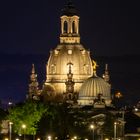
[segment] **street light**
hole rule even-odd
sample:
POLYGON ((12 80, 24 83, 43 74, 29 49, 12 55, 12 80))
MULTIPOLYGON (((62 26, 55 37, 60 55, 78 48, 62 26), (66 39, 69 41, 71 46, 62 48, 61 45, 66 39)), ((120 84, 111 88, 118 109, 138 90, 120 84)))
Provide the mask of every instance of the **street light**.
POLYGON ((26 125, 24 124, 23 123, 22 127, 24 131, 24 140, 25 140, 25 133, 26 125))
POLYGON ((52 137, 50 136, 48 136, 48 140, 52 140, 52 137))
POLYGON ((105 140, 109 140, 109 138, 105 138, 105 140))
POLYGON ((114 140, 116 140, 116 130, 117 122, 114 122, 114 140))
POLYGON ((94 129, 95 127, 92 123, 90 126, 91 130, 92 128, 93 136, 93 140, 94 140, 94 129))
POLYGON ((9 140, 13 139, 12 138, 12 124, 14 123, 10 122, 9 123, 9 140))

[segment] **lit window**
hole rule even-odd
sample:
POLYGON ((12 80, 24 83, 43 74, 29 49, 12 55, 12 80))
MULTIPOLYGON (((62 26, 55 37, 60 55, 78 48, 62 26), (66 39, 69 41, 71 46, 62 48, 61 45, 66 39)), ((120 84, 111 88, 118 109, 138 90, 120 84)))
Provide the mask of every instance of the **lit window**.
POLYGON ((68 54, 72 54, 72 50, 68 50, 68 54))
POLYGON ((53 64, 51 66, 51 73, 54 74, 56 73, 56 66, 57 65, 53 64))
POLYGON ((54 51, 56 56, 57 54, 58 56, 59 51, 57 50, 54 51))

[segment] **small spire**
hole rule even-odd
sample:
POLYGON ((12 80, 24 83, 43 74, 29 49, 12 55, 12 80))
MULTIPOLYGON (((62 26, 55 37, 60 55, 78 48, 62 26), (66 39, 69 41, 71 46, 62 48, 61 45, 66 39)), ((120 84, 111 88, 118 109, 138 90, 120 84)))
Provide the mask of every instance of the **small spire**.
POLYGON ((62 14, 65 15, 70 16, 77 15, 77 11, 72 1, 73 0, 67 0, 67 4, 65 6, 63 10, 62 8, 62 14))
POLYGON ((105 71, 108 71, 108 64, 105 64, 105 71))
POLYGON ((109 75, 108 68, 108 64, 105 64, 105 73, 103 75, 104 80, 107 82, 109 82, 109 75))
POLYGON ((73 6, 72 7, 74 6, 72 0, 67 0, 67 6, 71 6, 69 7, 73 6))
POLYGON ((93 72, 93 76, 97 76, 96 71, 98 65, 97 65, 96 61, 92 60, 93 72))
POLYGON ((32 68, 31 75, 30 77, 31 81, 37 81, 37 74, 35 72, 35 68, 34 64, 32 64, 32 68))
POLYGON ((35 72, 35 68, 34 64, 32 64, 32 68, 30 78, 29 91, 29 96, 28 96, 31 100, 33 97, 34 96, 38 95, 39 91, 38 86, 39 84, 37 80, 37 74, 35 72))
POLYGON ((32 66, 32 74, 35 74, 35 68, 33 63, 32 66))

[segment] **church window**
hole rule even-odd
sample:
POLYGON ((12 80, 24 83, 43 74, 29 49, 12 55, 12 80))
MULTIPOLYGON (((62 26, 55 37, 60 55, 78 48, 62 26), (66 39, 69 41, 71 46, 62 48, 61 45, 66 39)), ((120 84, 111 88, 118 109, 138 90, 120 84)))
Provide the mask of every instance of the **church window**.
POLYGON ((57 50, 54 51, 56 56, 57 54, 58 56, 59 51, 57 50))
POLYGON ((72 94, 68 94, 68 99, 71 100, 72 100, 72 94))
POLYGON ((81 50, 82 55, 85 55, 86 53, 86 51, 85 50, 81 50))
POLYGON ((64 21, 64 33, 67 33, 68 27, 67 21, 64 21))
POLYGON ((57 65, 53 64, 51 66, 51 73, 54 74, 56 73, 56 66, 57 65))
POLYGON ((68 50, 68 54, 72 54, 72 50, 68 50))
POLYGON ((84 70, 85 74, 89 74, 89 65, 88 64, 84 64, 84 70))
POLYGON ((76 33, 75 25, 75 21, 73 21, 72 24, 72 29, 73 33, 76 33))

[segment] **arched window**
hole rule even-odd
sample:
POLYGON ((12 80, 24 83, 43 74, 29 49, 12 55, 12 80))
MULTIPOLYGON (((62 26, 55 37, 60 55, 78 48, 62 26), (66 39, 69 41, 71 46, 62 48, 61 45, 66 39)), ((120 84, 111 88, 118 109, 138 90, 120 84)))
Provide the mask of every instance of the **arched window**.
POLYGON ((88 64, 84 64, 84 72, 85 74, 89 74, 89 65, 88 64))
POLYGON ((52 74, 55 74, 56 72, 56 65, 54 64, 51 65, 51 70, 50 70, 52 74))
POLYGON ((71 100, 72 100, 72 94, 68 94, 68 99, 71 100))
POLYGON ((64 21, 64 33, 67 33, 68 25, 67 21, 64 21))
POLYGON ((76 33, 75 25, 75 21, 73 21, 72 24, 72 29, 73 33, 76 33))

